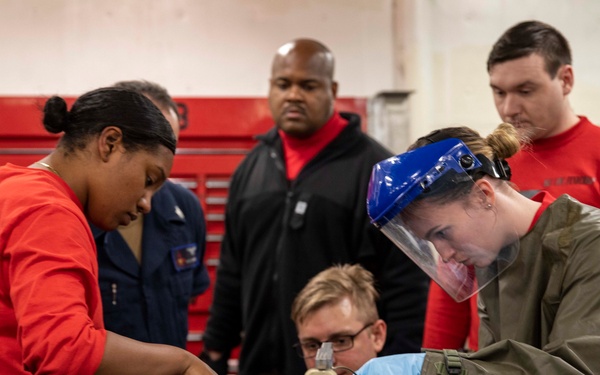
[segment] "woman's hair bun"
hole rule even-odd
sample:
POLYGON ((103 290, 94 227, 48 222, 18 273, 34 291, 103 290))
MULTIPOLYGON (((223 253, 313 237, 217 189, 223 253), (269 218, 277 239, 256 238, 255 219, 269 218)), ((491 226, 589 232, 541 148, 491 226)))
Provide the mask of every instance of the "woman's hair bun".
POLYGON ((65 131, 67 127, 68 123, 68 114, 67 105, 64 99, 58 96, 53 96, 45 102, 43 112, 44 110, 43 123, 46 130, 52 133, 59 133, 65 131))

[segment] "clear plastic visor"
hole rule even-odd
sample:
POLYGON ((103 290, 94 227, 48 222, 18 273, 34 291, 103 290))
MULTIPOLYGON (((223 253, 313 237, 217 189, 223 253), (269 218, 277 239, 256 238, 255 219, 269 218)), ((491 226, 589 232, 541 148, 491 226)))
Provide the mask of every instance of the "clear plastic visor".
POLYGON ((495 207, 467 173, 454 175, 449 183, 440 183, 435 192, 427 189, 401 212, 380 228, 382 232, 452 297, 458 302, 464 301, 478 292, 507 268, 516 259, 519 248, 518 234, 509 224, 500 222, 495 207), (460 181, 461 193, 457 193, 455 181, 460 181))

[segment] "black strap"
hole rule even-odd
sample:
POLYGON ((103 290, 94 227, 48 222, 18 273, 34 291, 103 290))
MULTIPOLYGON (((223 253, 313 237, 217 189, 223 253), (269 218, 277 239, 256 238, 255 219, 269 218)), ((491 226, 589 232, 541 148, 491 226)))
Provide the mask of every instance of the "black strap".
POLYGON ((419 138, 418 141, 422 140, 426 140, 432 144, 437 142, 449 138, 444 134, 442 133, 442 129, 438 129, 430 133, 429 135, 419 138))
POLYGON ((511 177, 511 172, 510 167, 507 161, 503 159, 497 159, 493 161, 489 160, 485 155, 481 154, 477 154, 476 156, 483 166, 468 172, 473 175, 479 173, 483 173, 496 178, 505 180, 509 181, 511 177))

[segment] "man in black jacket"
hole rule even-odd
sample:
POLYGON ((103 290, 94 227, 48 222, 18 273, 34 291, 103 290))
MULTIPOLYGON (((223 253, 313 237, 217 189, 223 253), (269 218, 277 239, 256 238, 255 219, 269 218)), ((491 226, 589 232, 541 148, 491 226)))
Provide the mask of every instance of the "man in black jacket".
POLYGON ((345 263, 360 263, 374 274, 381 297, 379 305, 380 315, 388 324, 388 341, 382 354, 412 352, 420 350, 428 284, 428 278, 370 223, 366 210, 366 197, 369 178, 374 164, 390 156, 390 152, 361 131, 359 115, 334 111, 338 83, 333 80, 334 62, 332 53, 318 41, 299 39, 283 45, 278 51, 273 61, 269 95, 269 103, 276 127, 259 138, 259 143, 238 167, 232 179, 226 212, 225 235, 222 246, 213 303, 205 335, 205 350, 201 356, 222 373, 231 348, 242 342, 239 371, 241 375, 270 374, 303 374, 306 366, 293 348, 298 336, 289 314, 293 300, 311 277, 334 264, 345 263))

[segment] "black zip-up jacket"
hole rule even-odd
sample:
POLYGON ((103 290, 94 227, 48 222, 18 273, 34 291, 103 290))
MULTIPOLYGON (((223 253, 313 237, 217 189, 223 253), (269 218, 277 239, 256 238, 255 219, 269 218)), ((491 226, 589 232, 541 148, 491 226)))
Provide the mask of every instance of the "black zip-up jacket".
POLYGON ((388 342, 382 354, 420 352, 429 278, 370 223, 366 210, 366 197, 372 165, 392 155, 385 148, 361 131, 359 115, 341 113, 350 122, 341 133, 304 167, 296 179, 290 182, 286 177, 281 140, 275 128, 259 138, 260 142, 247 156, 233 174, 226 211, 225 229, 210 316, 204 338, 205 348, 227 353, 243 338, 239 370, 241 375, 269 374, 303 375, 306 369, 303 360, 297 356, 292 346, 298 339, 290 314, 292 301, 310 278, 331 265, 345 263, 360 263, 374 274, 381 295, 379 309, 381 316, 388 324, 388 342))

